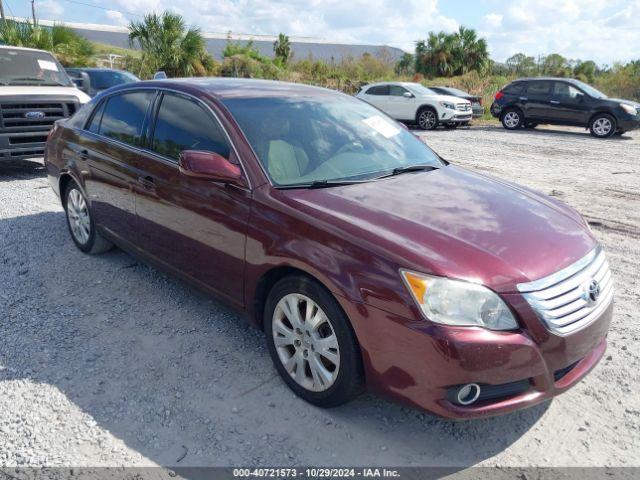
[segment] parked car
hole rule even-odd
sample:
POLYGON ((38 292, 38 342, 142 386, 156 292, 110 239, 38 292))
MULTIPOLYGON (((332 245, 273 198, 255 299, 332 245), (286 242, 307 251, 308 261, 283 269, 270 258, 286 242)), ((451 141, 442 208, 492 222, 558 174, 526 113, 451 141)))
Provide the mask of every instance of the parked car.
POLYGON ((500 120, 505 129, 514 130, 524 127, 533 128, 540 124, 579 126, 587 128, 594 137, 605 138, 640 127, 640 104, 628 100, 612 99, 588 84, 575 79, 559 78, 524 78, 512 82, 496 93, 491 109, 491 114, 500 120))
POLYGON ((67 68, 66 70, 76 85, 83 91, 92 97, 107 89, 117 85, 141 81, 138 77, 131 73, 126 71, 103 68, 86 68, 67 68))
POLYGON ((47 134, 56 120, 67 118, 88 101, 89 97, 75 87, 61 65, 51 53, 40 50, 0 45, 0 162, 6 160, 18 160, 43 157, 47 134))
POLYGON ((471 102, 472 112, 474 118, 481 117, 484 115, 484 108, 482 104, 482 97, 473 95, 469 93, 459 89, 451 87, 435 86, 430 86, 429 89, 439 94, 443 95, 447 95, 467 100, 471 102))
POLYGON ((606 257, 584 220, 569 206, 534 191, 450 164, 384 113, 348 95, 311 86, 259 80, 218 78, 152 81, 118 86, 96 98, 68 121, 57 124, 47 144, 45 163, 51 187, 61 197, 72 240, 83 253, 102 253, 114 244, 243 310, 252 324, 264 330, 274 365, 286 384, 306 401, 326 408, 346 402, 367 388, 446 417, 467 418, 499 414, 540 403, 574 386, 602 357, 612 313, 613 286, 606 257))
POLYGON ((472 118, 471 102, 453 96, 438 94, 418 83, 398 82, 373 83, 362 87, 356 96, 381 110, 394 119, 408 123, 416 123, 421 129, 428 130, 436 129, 440 125, 450 128, 455 128, 461 124, 468 123, 472 118))

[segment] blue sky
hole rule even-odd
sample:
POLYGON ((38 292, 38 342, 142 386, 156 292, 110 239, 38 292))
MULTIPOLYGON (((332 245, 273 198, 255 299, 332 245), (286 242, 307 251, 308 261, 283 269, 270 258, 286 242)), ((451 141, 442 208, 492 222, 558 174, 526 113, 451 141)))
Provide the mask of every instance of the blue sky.
MULTIPOLYGON (((208 32, 233 32, 255 34, 275 34, 283 32, 293 36, 308 36, 338 41, 392 45, 411 51, 415 40, 424 38, 430 30, 452 31, 463 25, 474 28, 487 39, 492 57, 501 62, 511 55, 520 52, 535 56, 555 51, 573 59, 592 59, 601 64, 640 59, 640 0, 371 0, 109 0, 36 0, 36 12, 40 18, 60 21, 123 25, 147 12, 170 9, 182 14, 186 20, 208 32)), ((30 16, 30 0, 3 0, 8 14, 22 17, 30 16)))

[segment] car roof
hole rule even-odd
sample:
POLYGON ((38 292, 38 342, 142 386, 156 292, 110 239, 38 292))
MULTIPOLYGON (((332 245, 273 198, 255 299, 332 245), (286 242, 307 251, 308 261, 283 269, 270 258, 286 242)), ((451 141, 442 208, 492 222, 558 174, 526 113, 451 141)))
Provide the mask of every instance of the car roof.
POLYGON ((124 70, 106 68, 94 67, 65 67, 65 70, 70 71, 68 70, 77 71, 97 71, 116 72, 120 72, 124 70))
POLYGON ((0 49, 25 50, 24 51, 44 52, 53 55, 52 53, 46 50, 33 48, 23 47, 8 45, 0 45, 0 49))
POLYGON ((387 81, 385 82, 377 82, 364 85, 363 88, 367 87, 378 86, 391 85, 404 86, 408 86, 421 85, 417 82, 409 82, 391 81, 387 81))
POLYGON ((187 78, 152 80, 125 84, 112 88, 111 92, 130 89, 137 89, 146 87, 172 89, 192 94, 206 94, 222 100, 232 98, 292 97, 327 96, 347 96, 342 93, 334 90, 302 84, 269 80, 234 78, 210 77, 199 77, 197 78, 187 78))
POLYGON ((531 81, 563 81, 571 83, 576 83, 577 79, 565 77, 524 77, 526 78, 521 78, 517 79, 512 82, 531 81))

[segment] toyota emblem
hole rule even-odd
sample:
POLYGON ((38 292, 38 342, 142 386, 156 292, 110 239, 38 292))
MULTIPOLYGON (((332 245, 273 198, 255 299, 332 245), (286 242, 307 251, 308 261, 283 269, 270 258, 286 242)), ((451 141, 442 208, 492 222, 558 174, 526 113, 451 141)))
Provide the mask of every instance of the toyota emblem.
POLYGON ((592 279, 584 283, 583 292, 583 298, 589 306, 594 305, 597 301, 601 293, 600 289, 600 285, 598 281, 594 279, 592 279))

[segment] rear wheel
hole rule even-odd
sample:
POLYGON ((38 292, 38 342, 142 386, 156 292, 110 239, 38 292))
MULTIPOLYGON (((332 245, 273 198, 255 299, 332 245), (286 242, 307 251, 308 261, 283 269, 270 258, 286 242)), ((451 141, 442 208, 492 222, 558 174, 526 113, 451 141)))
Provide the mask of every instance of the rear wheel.
POLYGON ((68 185, 64 193, 64 209, 66 214, 67 224, 73 240, 77 247, 82 251, 86 253, 93 254, 101 253, 110 250, 114 245, 105 239, 97 233, 93 219, 91 215, 90 208, 85 196, 76 183, 72 181, 68 185))
POLYGON ((322 407, 333 407, 353 399, 363 391, 364 378, 359 346, 347 318, 333 297, 324 287, 304 276, 290 276, 279 281, 270 291, 265 310, 264 325, 270 354, 277 370, 289 388, 306 401, 322 407))
POLYGON ((589 125, 589 129, 591 133, 591 135, 597 138, 607 138, 611 136, 615 133, 617 129, 617 125, 616 121, 614 117, 608 114, 599 114, 593 117, 589 125))
POLYGON ((419 127, 424 130, 431 130, 435 129, 438 125, 438 116, 436 111, 432 108, 428 107, 429 108, 424 108, 419 111, 417 117, 417 122, 419 127))
POLYGON ((524 117, 521 111, 517 109, 507 109, 501 117, 501 121, 504 128, 510 130, 514 130, 518 129, 522 127, 524 122, 524 117))

